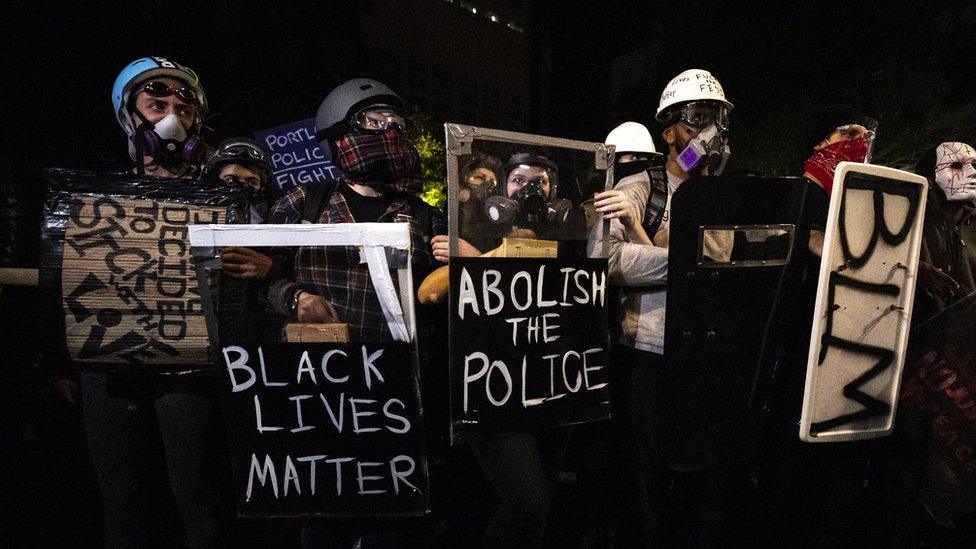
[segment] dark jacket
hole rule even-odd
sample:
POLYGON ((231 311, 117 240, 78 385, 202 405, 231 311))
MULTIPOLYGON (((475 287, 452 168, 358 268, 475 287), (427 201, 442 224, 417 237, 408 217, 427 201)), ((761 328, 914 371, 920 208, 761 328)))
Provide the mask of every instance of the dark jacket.
MULTIPOLYGON (((947 201, 941 191, 930 188, 925 214, 920 260, 940 269, 951 277, 962 287, 957 294, 957 298, 976 291, 976 207, 971 203, 954 203, 947 201), (956 208, 962 208, 962 214, 957 221, 953 220, 956 208)), ((952 302, 941 299, 919 284, 913 317, 919 320, 928 318, 949 306, 952 302)))

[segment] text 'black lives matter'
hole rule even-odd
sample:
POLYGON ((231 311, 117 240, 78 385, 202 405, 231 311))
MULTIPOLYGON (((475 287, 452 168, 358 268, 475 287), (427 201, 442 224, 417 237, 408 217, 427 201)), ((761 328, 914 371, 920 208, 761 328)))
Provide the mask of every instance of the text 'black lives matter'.
POLYGON ((603 259, 521 259, 453 258, 451 264, 450 364, 452 439, 459 440, 472 434, 502 431, 528 431, 605 419, 609 414, 609 363, 606 303, 608 296, 607 260, 603 259))
POLYGON ((379 516, 420 515, 429 511, 427 460, 416 362, 412 344, 391 342, 381 344, 275 343, 259 346, 225 345, 222 350, 225 375, 222 381, 224 414, 229 433, 236 495, 241 516, 379 516))

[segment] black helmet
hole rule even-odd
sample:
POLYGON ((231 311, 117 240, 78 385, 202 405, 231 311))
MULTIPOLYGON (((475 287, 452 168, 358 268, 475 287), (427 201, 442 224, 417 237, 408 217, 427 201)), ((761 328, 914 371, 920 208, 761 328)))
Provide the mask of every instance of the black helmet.
POLYGON ((549 176, 550 190, 546 201, 552 203, 557 198, 558 184, 558 168, 555 163, 543 156, 527 152, 522 152, 511 155, 504 165, 502 172, 504 177, 503 186, 511 172, 519 165, 527 165, 542 168, 546 170, 549 176))
POLYGON ((207 170, 214 178, 218 177, 220 170, 224 165, 234 163, 257 169, 263 177, 262 188, 267 186, 272 176, 272 172, 267 153, 257 142, 247 138, 232 138, 223 141, 207 163, 207 170))
POLYGON ((317 112, 315 121, 316 139, 320 143, 337 139, 348 132, 350 128, 348 122, 360 110, 370 105, 381 104, 389 105, 401 111, 404 107, 404 102, 392 89, 380 82, 370 79, 360 78, 346 81, 332 90, 322 102, 317 112))

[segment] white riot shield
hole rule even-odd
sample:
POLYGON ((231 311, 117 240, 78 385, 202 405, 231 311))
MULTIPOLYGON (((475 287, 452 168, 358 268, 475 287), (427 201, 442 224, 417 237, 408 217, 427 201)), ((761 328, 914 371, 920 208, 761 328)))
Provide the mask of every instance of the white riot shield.
POLYGON ((904 364, 922 234, 927 182, 924 178, 907 172, 878 166, 845 162, 837 166, 826 229, 808 361, 799 437, 806 442, 836 442, 875 438, 889 435, 893 428, 895 407, 904 364))

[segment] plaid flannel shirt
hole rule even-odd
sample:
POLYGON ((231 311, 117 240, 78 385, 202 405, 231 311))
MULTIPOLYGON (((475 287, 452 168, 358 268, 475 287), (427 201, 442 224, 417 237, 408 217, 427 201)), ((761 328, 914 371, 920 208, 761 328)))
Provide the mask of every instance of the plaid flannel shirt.
MULTIPOLYGON (((358 247, 331 246, 327 247, 301 247, 289 250, 282 258, 284 265, 294 265, 289 281, 278 283, 270 295, 271 307, 280 314, 290 314, 291 297, 296 290, 304 290, 328 299, 335 307, 339 315, 339 321, 348 324, 350 341, 390 341, 392 337, 370 277, 367 265, 362 263, 358 247)), ((446 224, 440 212, 410 195, 396 194, 381 218, 380 222, 409 222, 414 273, 417 285, 433 267, 433 258, 428 240, 434 235, 446 233, 446 224), (418 220, 417 208, 428 208, 429 227, 422 227, 418 220)), ((298 187, 277 202, 270 216, 270 222, 277 224, 301 223, 306 194, 304 188, 298 187)), ((341 192, 334 191, 318 217, 318 223, 356 223, 341 192)), ((393 280, 397 281, 397 272, 392 272, 393 280)))

